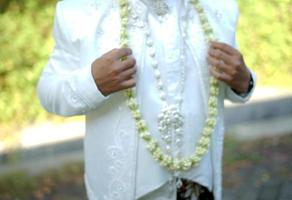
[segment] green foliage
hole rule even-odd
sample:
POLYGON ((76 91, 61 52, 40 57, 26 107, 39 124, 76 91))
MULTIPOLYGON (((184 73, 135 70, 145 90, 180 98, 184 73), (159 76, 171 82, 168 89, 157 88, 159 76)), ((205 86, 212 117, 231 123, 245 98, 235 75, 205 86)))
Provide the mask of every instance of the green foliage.
MULTIPOLYGON (((0 86, 1 90, 0 113, 0 126, 21 126, 39 119, 45 119, 50 116, 41 108, 36 95, 36 86, 41 70, 45 65, 53 45, 51 33, 54 11, 56 1, 52 0, 47 1, 21 0, 0 0, 0 44, 1 48, 0 53, 0 86)), ((292 44, 292 27, 290 14, 292 9, 292 5, 291 0, 271 0, 267 1, 239 0, 241 12, 239 31, 238 37, 241 49, 247 60, 247 64, 253 68, 258 74, 260 84, 269 85, 292 87, 292 72, 291 61, 292 53, 291 48, 292 44)))
POLYGON ((247 60, 247 64, 253 68, 257 72, 260 85, 270 85, 291 88, 292 84, 292 26, 292 20, 291 16, 292 8, 292 0, 272 0, 266 1, 262 0, 258 1, 250 0, 241 0, 239 3, 241 12, 241 16, 239 26, 239 32, 238 37, 241 49, 247 60))
POLYGON ((38 102, 35 88, 41 71, 47 61, 48 55, 52 48, 51 29, 54 10, 54 1, 53 1, 45 6, 37 1, 25 1, 22 5, 12 1, 9 6, 8 10, 0 15, 0 34, 1 32, 0 43, 1 48, 0 55, 0 84, 1 90, 0 113, 0 123, 13 122, 19 125, 32 121, 37 117, 46 116, 45 112, 41 108, 38 102))

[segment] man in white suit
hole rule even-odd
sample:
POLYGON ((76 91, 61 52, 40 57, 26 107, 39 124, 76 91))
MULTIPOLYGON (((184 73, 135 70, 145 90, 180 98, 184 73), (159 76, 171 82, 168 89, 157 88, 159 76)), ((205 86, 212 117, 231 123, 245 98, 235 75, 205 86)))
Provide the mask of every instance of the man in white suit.
POLYGON ((224 99, 227 98, 234 102, 246 102, 250 97, 254 88, 255 76, 246 66, 242 55, 235 47, 235 35, 238 16, 238 8, 235 0, 202 0, 196 3, 205 9, 192 9, 190 2, 186 0, 129 0, 127 6, 127 17, 122 18, 120 5, 124 6, 123 1, 113 0, 65 0, 58 2, 54 26, 54 37, 56 44, 48 63, 41 76, 38 87, 39 98, 45 109, 52 113, 64 116, 86 115, 86 135, 84 140, 85 162, 85 178, 87 193, 90 200, 179 199, 212 199, 221 200, 221 163, 224 132, 223 117, 224 99), (122 91, 129 88, 135 88, 135 95, 142 118, 147 123, 151 138, 156 139, 164 150, 170 155, 188 156, 192 153, 200 138, 208 112, 209 80, 210 76, 219 80, 218 99, 216 123, 213 128, 208 151, 204 153, 197 166, 182 170, 171 171, 160 165, 153 157, 146 147, 146 142, 139 135, 139 128, 126 103, 126 97, 122 91), (173 142, 169 137, 166 141, 160 134, 175 134, 160 127, 161 123, 171 123, 164 127, 168 130, 172 128, 172 116, 168 116, 169 121, 161 121, 162 102, 172 105, 180 101, 178 115, 181 122, 175 125, 181 127, 175 129, 181 136, 173 142), (205 33, 199 18, 205 13, 218 41, 206 42, 204 38, 205 33), (120 26, 124 19, 128 21, 128 48, 120 48, 120 26))

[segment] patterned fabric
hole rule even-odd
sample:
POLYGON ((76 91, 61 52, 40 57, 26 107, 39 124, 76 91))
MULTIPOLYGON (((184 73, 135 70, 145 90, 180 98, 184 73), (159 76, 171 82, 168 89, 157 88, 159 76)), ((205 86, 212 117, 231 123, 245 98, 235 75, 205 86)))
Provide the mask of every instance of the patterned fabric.
POLYGON ((214 200, 213 194, 205 187, 197 183, 186 180, 182 180, 182 185, 177 191, 177 200, 192 200, 194 196, 196 196, 198 200, 214 200))
POLYGON ((173 182, 170 182, 157 189, 141 198, 138 199, 140 200, 214 200, 214 197, 212 192, 211 192, 205 187, 195 182, 193 182, 188 180, 182 179, 182 186, 176 190, 174 190, 175 185, 173 185, 173 182))

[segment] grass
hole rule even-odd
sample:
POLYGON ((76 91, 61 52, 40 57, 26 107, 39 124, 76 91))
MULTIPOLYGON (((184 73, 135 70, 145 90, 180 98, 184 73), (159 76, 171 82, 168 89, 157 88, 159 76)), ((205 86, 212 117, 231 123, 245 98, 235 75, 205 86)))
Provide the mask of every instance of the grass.
POLYGON ((261 161, 261 157, 259 152, 255 151, 250 152, 249 145, 249 143, 241 143, 239 142, 235 139, 231 137, 226 137, 228 138, 225 138, 224 159, 224 163, 225 165, 229 165, 233 164, 237 162, 241 162, 242 163, 247 161, 256 164, 261 161))
POLYGON ((72 200, 76 197, 85 195, 84 187, 83 182, 83 163, 73 163, 67 165, 60 169, 55 170, 51 170, 37 176, 31 176, 24 172, 19 172, 7 175, 0 177, 0 200, 13 200, 17 199, 24 200, 42 200, 48 198, 53 200, 59 200, 63 199, 72 200), (64 194, 66 195, 64 198, 64 194))

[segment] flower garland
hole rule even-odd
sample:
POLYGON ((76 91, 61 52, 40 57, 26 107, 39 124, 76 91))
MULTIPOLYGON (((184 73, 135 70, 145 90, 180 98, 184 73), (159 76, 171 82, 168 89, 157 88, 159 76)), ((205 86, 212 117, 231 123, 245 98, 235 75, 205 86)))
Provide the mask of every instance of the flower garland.
MULTIPOLYGON (((182 170, 187 171, 193 167, 197 166, 209 148, 212 134, 215 128, 218 111, 217 107, 218 103, 219 88, 217 79, 210 76, 209 81, 210 86, 208 104, 208 111, 207 116, 201 137, 199 140, 194 152, 194 153, 189 156, 181 158, 176 158, 171 156, 164 153, 159 145, 158 141, 154 138, 151 135, 145 121, 142 117, 142 115, 137 102, 134 89, 127 89, 125 93, 127 97, 127 104, 132 114, 135 121, 137 130, 139 135, 146 143, 147 148, 155 160, 163 167, 164 167, 170 171, 175 172, 182 170)), ((128 41, 129 37, 128 35, 129 13, 129 0, 119 0, 120 8, 121 27, 120 34, 120 43, 121 47, 128 47, 128 41)), ((209 42, 215 39, 214 34, 203 8, 199 0, 190 0, 190 4, 197 10, 203 31, 205 36, 206 42, 210 43, 209 42)))
MULTIPOLYGON (((173 102, 168 101, 166 97, 169 95, 161 74, 161 67, 157 55, 154 43, 153 41, 151 28, 150 28, 148 18, 145 21, 146 26, 145 35, 146 48, 148 48, 148 52, 150 60, 150 64, 153 70, 156 82, 157 89, 161 104, 161 108, 160 112, 157 117, 158 125, 158 129, 161 135, 161 138, 164 144, 166 154, 171 155, 175 157, 181 157, 181 147, 183 146, 184 126, 184 116, 182 113, 183 98, 186 80, 186 62, 187 58, 186 53, 186 43, 185 39, 187 36, 187 31, 189 23, 185 22, 183 27, 181 27, 179 31, 182 36, 180 50, 179 62, 180 70, 180 75, 177 87, 177 96, 173 102)), ((153 2, 158 2, 167 6, 165 0, 158 0, 154 1, 152 0, 153 7, 157 6, 156 10, 163 9, 158 5, 153 2)), ((158 19, 161 23, 163 19, 160 12, 155 12, 162 19, 158 19)), ((188 9, 185 16, 188 16, 188 9)))

